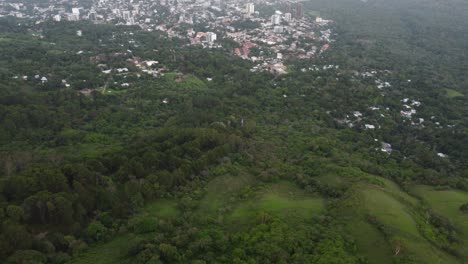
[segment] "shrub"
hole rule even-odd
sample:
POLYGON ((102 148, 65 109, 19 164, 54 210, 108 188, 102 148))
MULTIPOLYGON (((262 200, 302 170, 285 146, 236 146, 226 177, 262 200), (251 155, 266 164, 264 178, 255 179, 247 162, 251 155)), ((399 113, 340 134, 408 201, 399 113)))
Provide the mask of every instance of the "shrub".
POLYGON ((468 214, 468 203, 464 203, 466 204, 461 205, 459 209, 462 213, 467 214, 468 214))
POLYGON ((46 254, 54 253, 55 251, 55 247, 50 241, 44 240, 37 240, 37 239, 33 241, 33 248, 38 251, 43 253, 46 254))
POLYGON ((24 216, 24 211, 22 207, 14 205, 9 205, 6 209, 6 213, 8 217, 12 220, 16 222, 21 222, 24 216))
POLYGON ((70 243, 70 252, 73 256, 74 255, 78 254, 84 251, 88 246, 84 241, 80 240, 75 240, 70 243))
POLYGON ((109 235, 109 231, 101 222, 97 221, 92 221, 94 222, 91 222, 86 230, 86 236, 89 240, 94 241, 102 241, 107 239, 109 235))
POLYGON ((153 232, 157 230, 158 226, 158 219, 156 218, 144 217, 146 218, 141 218, 135 221, 137 222, 133 223, 132 228, 135 233, 141 234, 153 232))
POLYGON ((59 253, 54 254, 49 257, 49 261, 54 264, 63 264, 68 262, 71 258, 69 255, 63 252, 59 252, 59 253))
POLYGON ((16 251, 13 255, 8 258, 7 263, 10 264, 40 264, 48 262, 46 256, 39 252, 34 250, 19 250, 21 251, 16 251))

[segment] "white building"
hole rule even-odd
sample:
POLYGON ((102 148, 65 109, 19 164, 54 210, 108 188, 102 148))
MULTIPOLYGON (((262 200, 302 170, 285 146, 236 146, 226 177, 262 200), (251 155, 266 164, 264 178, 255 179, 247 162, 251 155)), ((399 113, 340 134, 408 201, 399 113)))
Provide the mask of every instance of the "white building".
POLYGON ((254 13, 255 12, 254 5, 253 3, 247 3, 246 6, 246 11, 245 9, 246 14, 250 15, 254 13))
POLYGON ((207 32, 206 38, 209 43, 214 43, 212 42, 216 41, 217 37, 216 33, 211 32, 207 32))
POLYGON ((72 14, 77 15, 79 18, 80 14, 80 9, 78 8, 72 8, 72 14))
POLYGON ((122 15, 124 20, 129 20, 131 18, 131 14, 130 11, 123 11, 122 15))
POLYGON ((292 18, 292 17, 291 13, 285 13, 285 21, 287 22, 291 22, 292 18))
POLYGON ((281 19, 280 15, 276 14, 274 15, 272 15, 271 18, 271 24, 276 25, 280 24, 281 23, 281 19))
POLYGON ((61 21, 61 16, 59 15, 54 15, 53 18, 54 21, 59 22, 61 21))
POLYGON ((79 16, 76 14, 71 13, 73 14, 68 14, 67 18, 68 18, 69 21, 79 21, 79 16))
POLYGON ((133 17, 130 17, 130 18, 126 20, 126 25, 134 25, 135 23, 135 21, 133 17))
POLYGON ((282 26, 275 26, 274 29, 274 33, 283 33, 284 29, 282 26))

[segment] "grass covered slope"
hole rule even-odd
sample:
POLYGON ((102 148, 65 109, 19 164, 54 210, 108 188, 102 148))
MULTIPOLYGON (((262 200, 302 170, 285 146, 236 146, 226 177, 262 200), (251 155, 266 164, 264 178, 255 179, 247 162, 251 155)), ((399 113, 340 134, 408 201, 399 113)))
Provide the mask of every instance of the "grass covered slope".
POLYGON ((129 234, 118 236, 113 239, 109 242, 94 246, 87 250, 82 254, 67 263, 74 264, 102 264, 123 263, 127 263, 125 259, 130 246, 133 239, 136 239, 136 236, 129 234))
MULTIPOLYGON (((298 227, 297 234, 305 232, 302 228, 313 225, 316 220, 333 222, 333 229, 347 236, 350 241, 354 241, 358 253, 371 263, 461 263, 426 238, 425 230, 431 228, 420 211, 422 205, 421 201, 405 192, 397 185, 391 181, 383 178, 367 175, 355 180, 344 196, 338 199, 327 198, 316 193, 308 193, 293 182, 286 180, 267 183, 259 181, 249 174, 237 172, 232 175, 226 174, 215 177, 201 186, 203 188, 194 191, 196 199, 190 201, 192 221, 201 234, 212 234, 212 232, 222 232, 233 235, 248 232, 272 221, 298 227)), ((148 204, 139 214, 130 219, 128 231, 106 243, 96 245, 75 258, 70 263, 82 264, 91 263, 131 263, 127 252, 132 252, 134 245, 161 235, 161 229, 168 223, 181 221, 184 217, 180 208, 188 208, 186 198, 180 199, 160 199, 148 204), (151 225, 148 229, 137 228, 140 225, 151 225)), ((433 209, 454 220, 454 224, 462 230, 466 227, 466 216, 457 211, 459 206, 466 200, 468 194, 452 190, 439 191, 427 186, 416 186, 413 191, 424 199, 429 198, 428 202, 433 209)), ((342 180, 332 179, 335 185, 345 182, 349 182, 350 178, 343 176, 336 176, 342 180)), ((215 171, 224 171, 225 166, 219 166, 215 171)), ((291 232, 281 229, 276 232, 291 232)))
POLYGON ((448 98, 450 98, 463 97, 465 95, 460 92, 453 89, 447 89, 449 88, 445 89, 444 88, 445 94, 448 98))
POLYGON ((468 193, 463 191, 455 190, 447 188, 440 189, 432 186, 418 185, 413 188, 414 193, 422 198, 426 202, 428 203, 430 207, 438 213, 449 219, 466 235, 468 235, 468 214, 462 212, 460 208, 463 204, 468 203, 468 193))
POLYGON ((250 199, 247 199, 239 203, 228 217, 228 222, 233 225, 239 225, 251 223, 257 216, 266 213, 292 222, 296 221, 305 222, 315 216, 319 216, 324 210, 324 201, 321 197, 308 194, 291 182, 283 181, 263 186, 260 190, 253 194, 250 199))
POLYGON ((177 203, 175 200, 171 200, 167 199, 163 200, 162 199, 150 203, 144 207, 142 214, 146 216, 162 218, 163 219, 171 219, 176 217, 180 215, 180 212, 177 207, 177 203))
POLYGON ((252 185, 255 181, 254 177, 246 173, 242 173, 237 175, 223 175, 215 178, 209 182, 204 189, 206 190, 197 207, 196 212, 201 217, 215 217, 219 214, 228 209, 234 198, 236 196, 244 189, 252 185))
POLYGON ((349 190, 343 202, 334 209, 334 215, 344 223, 344 228, 355 240, 360 252, 367 257, 370 263, 393 263, 398 260, 403 261, 412 261, 416 263, 459 263, 459 261, 431 243, 423 234, 422 229, 429 228, 420 214, 418 201, 397 187, 393 182, 383 179, 376 179, 379 184, 359 183, 349 190))
POLYGON ((287 74, 279 76, 249 71, 255 64, 231 55, 233 47, 225 46, 228 50, 208 49, 183 45, 178 40, 136 28, 82 23, 41 23, 24 27, 24 34, 0 34, 0 97, 0 209, 0 263, 25 263, 36 255, 36 262, 62 264, 72 258, 71 263, 176 263, 226 263, 369 264, 462 263, 467 261, 467 218, 457 208, 466 202, 466 193, 455 189, 468 191, 468 160, 466 84, 465 26, 458 29, 450 25, 465 25, 463 8, 449 16, 450 12, 433 12, 444 18, 434 24, 431 16, 419 17, 429 10, 437 10, 434 0, 401 1, 314 0, 304 3, 304 9, 318 10, 323 18, 334 20, 329 52, 308 60, 292 60, 287 74), (166 74, 156 77, 143 74, 133 63, 136 57, 126 51, 131 38, 141 45, 133 50, 139 61, 158 59, 166 74), (108 69, 129 68, 128 74, 104 74, 93 59, 101 56, 108 69), (417 110, 412 119, 402 117, 402 111, 409 107, 417 110), (46 85, 32 77, 37 73, 50 79, 46 85), (79 38, 75 34, 79 27, 86 27, 88 32, 79 38), (382 151, 383 143, 391 144, 392 153, 382 151), (390 82, 392 87, 378 88, 378 82, 390 82), (443 190, 421 185, 451 186, 443 190), (72 88, 66 90, 61 79, 66 79, 72 88), (99 92, 85 95, 85 87, 99 92), (44 38, 32 37, 32 33, 44 34, 44 38), (78 56, 78 50, 90 51, 78 56), (375 71, 375 77, 364 77, 375 71))
MULTIPOLYGON (((236 176, 219 176, 206 183, 204 195, 201 195, 199 200, 193 201, 194 217, 193 221, 202 234, 211 232, 216 226, 225 232, 236 234, 244 232, 250 232, 251 228, 256 228, 259 217, 265 217, 261 221, 267 223, 278 217, 290 224, 295 223, 305 225, 314 217, 324 212, 324 200, 317 196, 307 194, 294 183, 287 181, 282 181, 265 185, 255 180, 249 175, 244 174, 236 176), (206 219, 214 219, 218 225, 211 221, 206 219), (226 221, 217 221, 225 217, 226 221)), ((144 207, 141 212, 129 220, 128 230, 107 242, 95 245, 76 256, 69 263, 76 264, 99 263, 133 263, 128 254, 138 242, 150 239, 162 231, 158 230, 167 223, 176 222, 183 218, 179 208, 183 207, 185 202, 181 200, 174 200, 162 199, 153 202, 144 207), (154 227, 154 229, 149 228, 142 232, 141 225, 154 227)), ((280 226, 275 226, 280 229, 276 232, 295 232, 285 230, 280 226)), ((297 232, 298 236, 303 232, 297 232)))
POLYGON ((438 215, 445 219, 451 227, 455 229, 456 233, 460 235, 459 239, 461 243, 458 248, 462 254, 466 257, 468 256, 468 250, 466 250, 468 246, 468 214, 461 211, 461 206, 468 203, 468 193, 462 191, 445 188, 441 188, 423 185, 417 185, 411 190, 419 197, 438 215))

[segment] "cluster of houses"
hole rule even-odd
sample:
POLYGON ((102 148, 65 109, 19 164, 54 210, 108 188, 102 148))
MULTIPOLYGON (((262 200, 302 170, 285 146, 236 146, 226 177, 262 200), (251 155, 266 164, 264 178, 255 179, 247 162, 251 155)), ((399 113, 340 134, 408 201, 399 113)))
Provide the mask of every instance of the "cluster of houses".
MULTIPOLYGON (((77 1, 71 2, 63 0, 31 1, 20 3, 9 0, 0 0, 0 16, 13 16, 34 19, 38 23, 50 20, 58 22, 87 20, 97 23, 113 23, 119 25, 126 25, 137 26, 148 31, 163 31, 170 39, 175 37, 186 39, 190 45, 200 45, 206 48, 222 48, 222 40, 226 38, 234 41, 239 45, 232 52, 239 57, 253 61, 258 64, 250 71, 268 71, 279 74, 286 73, 285 59, 293 58, 310 59, 328 50, 332 41, 332 30, 328 26, 332 21, 317 17, 313 19, 304 16, 303 3, 287 0, 268 0, 257 2, 264 6, 272 6, 279 9, 272 15, 263 14, 256 9, 256 4, 249 2, 243 2, 232 0, 161 0, 154 1, 144 0, 95 0, 89 6, 77 1), (238 23, 243 21, 248 21, 260 26, 252 28, 242 28, 238 23), (203 25, 207 30, 195 32, 194 28, 201 28, 197 25, 203 25), (249 51, 254 47, 261 51, 254 54, 249 51)), ((84 33, 79 30, 76 35, 80 36, 84 33)))

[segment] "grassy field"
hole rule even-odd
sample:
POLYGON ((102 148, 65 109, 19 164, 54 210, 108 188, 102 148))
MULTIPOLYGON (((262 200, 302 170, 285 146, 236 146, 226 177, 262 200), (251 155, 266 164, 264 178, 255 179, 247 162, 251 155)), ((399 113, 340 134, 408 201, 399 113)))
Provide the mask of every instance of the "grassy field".
POLYGON ((356 245, 359 249, 360 253, 368 258, 369 263, 388 264, 393 263, 393 254, 390 243, 386 241, 382 233, 374 226, 370 224, 362 217, 351 220, 353 225, 347 226, 347 230, 350 235, 355 238, 356 245))
POLYGON ((403 235, 409 239, 411 239, 419 237, 419 233, 415 222, 408 208, 402 203, 384 191, 378 189, 368 188, 366 191, 362 192, 364 205, 363 205, 368 213, 374 216, 384 224, 391 228, 394 233, 403 235))
POLYGON ((254 179, 251 175, 245 174, 241 174, 236 176, 230 175, 226 175, 217 177, 212 180, 207 184, 205 196, 201 200, 197 209, 197 213, 200 215, 209 216, 213 216, 219 213, 223 208, 227 208, 233 198, 233 196, 240 192, 243 189, 249 186, 254 183, 254 179))
POLYGON ((437 213, 450 220, 452 224, 454 224, 458 232, 462 234, 463 242, 465 249, 468 244, 468 214, 462 213, 459 209, 462 204, 468 203, 468 192, 464 192, 462 191, 449 189, 443 190, 439 190, 431 186, 418 185, 413 188, 413 192, 417 195, 421 197, 424 201, 428 203, 431 208, 437 213))
MULTIPOLYGON (((207 184, 205 196, 200 200, 196 213, 201 217, 210 217, 227 216, 226 227, 241 228, 255 219, 259 213, 265 212, 288 221, 304 221, 318 215, 324 211, 324 199, 306 193, 293 183, 285 181, 256 188, 251 188, 255 182, 251 175, 243 174, 235 176, 228 175, 216 177, 207 184), (244 201, 239 203, 235 198, 244 193, 249 193, 244 201)), ((77 258, 73 259, 70 263, 75 264, 100 263, 126 263, 125 255, 129 248, 129 241, 143 236, 130 233, 119 236, 106 243, 95 245, 91 247, 77 258)), ((177 207, 177 201, 164 199, 155 201, 147 205, 136 217, 144 217, 171 218, 177 217, 180 213, 177 207)))
POLYGON ((347 193, 337 207, 332 210, 333 215, 340 221, 343 223, 344 232, 350 235, 354 240, 358 248, 359 252, 369 260, 369 263, 389 264, 393 263, 393 255, 391 246, 382 232, 378 230, 378 228, 367 220, 367 213, 364 198, 362 194, 362 188, 368 189, 369 188, 373 189, 378 187, 369 185, 361 184, 347 193))
POLYGON ((380 189, 383 190, 387 193, 391 195, 395 199, 396 199, 400 202, 405 204, 409 206, 416 206, 420 205, 418 199, 412 196, 407 193, 402 191, 398 185, 392 181, 384 178, 373 176, 371 176, 377 179, 381 182, 383 183, 383 188, 380 189))
POLYGON ((451 89, 444 89, 446 93, 445 95, 449 98, 462 97, 465 95, 455 90, 451 89))
POLYGON ((464 192, 462 191, 449 189, 445 190, 438 190, 431 186, 420 185, 413 187, 413 191, 431 206, 436 212, 449 219, 458 227, 465 233, 468 235, 468 215, 462 213, 459 209, 461 205, 468 202, 468 192, 464 192))
POLYGON ((334 187, 340 187, 345 186, 348 182, 349 184, 349 179, 335 175, 331 174, 333 175, 327 175, 319 176, 315 178, 319 183, 319 184, 334 187))
POLYGON ((172 81, 175 88, 182 89, 187 89, 197 91, 206 90, 207 86, 205 82, 193 75, 184 75, 177 73, 166 73, 164 77, 164 79, 172 81))
POLYGON ((117 237, 106 243, 96 245, 91 247, 82 254, 72 259, 68 264, 120 264, 126 263, 125 256, 129 248, 130 243, 128 242, 135 238, 136 240, 136 236, 131 234, 126 234, 117 237))
POLYGON ((124 94, 128 92, 128 90, 124 89, 118 89, 120 90, 115 89, 111 89, 110 88, 106 89, 106 95, 119 95, 124 94))
POLYGON ((173 218, 177 216, 179 212, 177 208, 177 202, 173 200, 163 199, 165 200, 158 200, 148 204, 144 208, 142 213, 147 215, 150 217, 156 217, 165 219, 169 218, 173 218))
POLYGON ((400 241, 404 249, 400 256, 411 256, 418 260, 418 263, 458 263, 455 259, 434 246, 421 235, 418 225, 421 219, 415 210, 419 203, 417 199, 404 192, 394 183, 385 179, 379 178, 376 184, 363 183, 359 183, 354 186, 335 213, 343 222, 346 230, 355 240, 361 253, 368 258, 370 263, 393 263, 394 259, 394 249, 396 241, 400 241))
POLYGON ((319 215, 324 211, 324 200, 320 197, 307 194, 301 189, 293 183, 284 181, 278 183, 265 186, 263 189, 254 194, 254 198, 245 201, 237 205, 237 206, 227 218, 228 222, 235 225, 239 224, 241 225, 250 223, 252 220, 256 219, 257 215, 264 212, 274 216, 282 218, 288 221, 303 221, 319 215))

